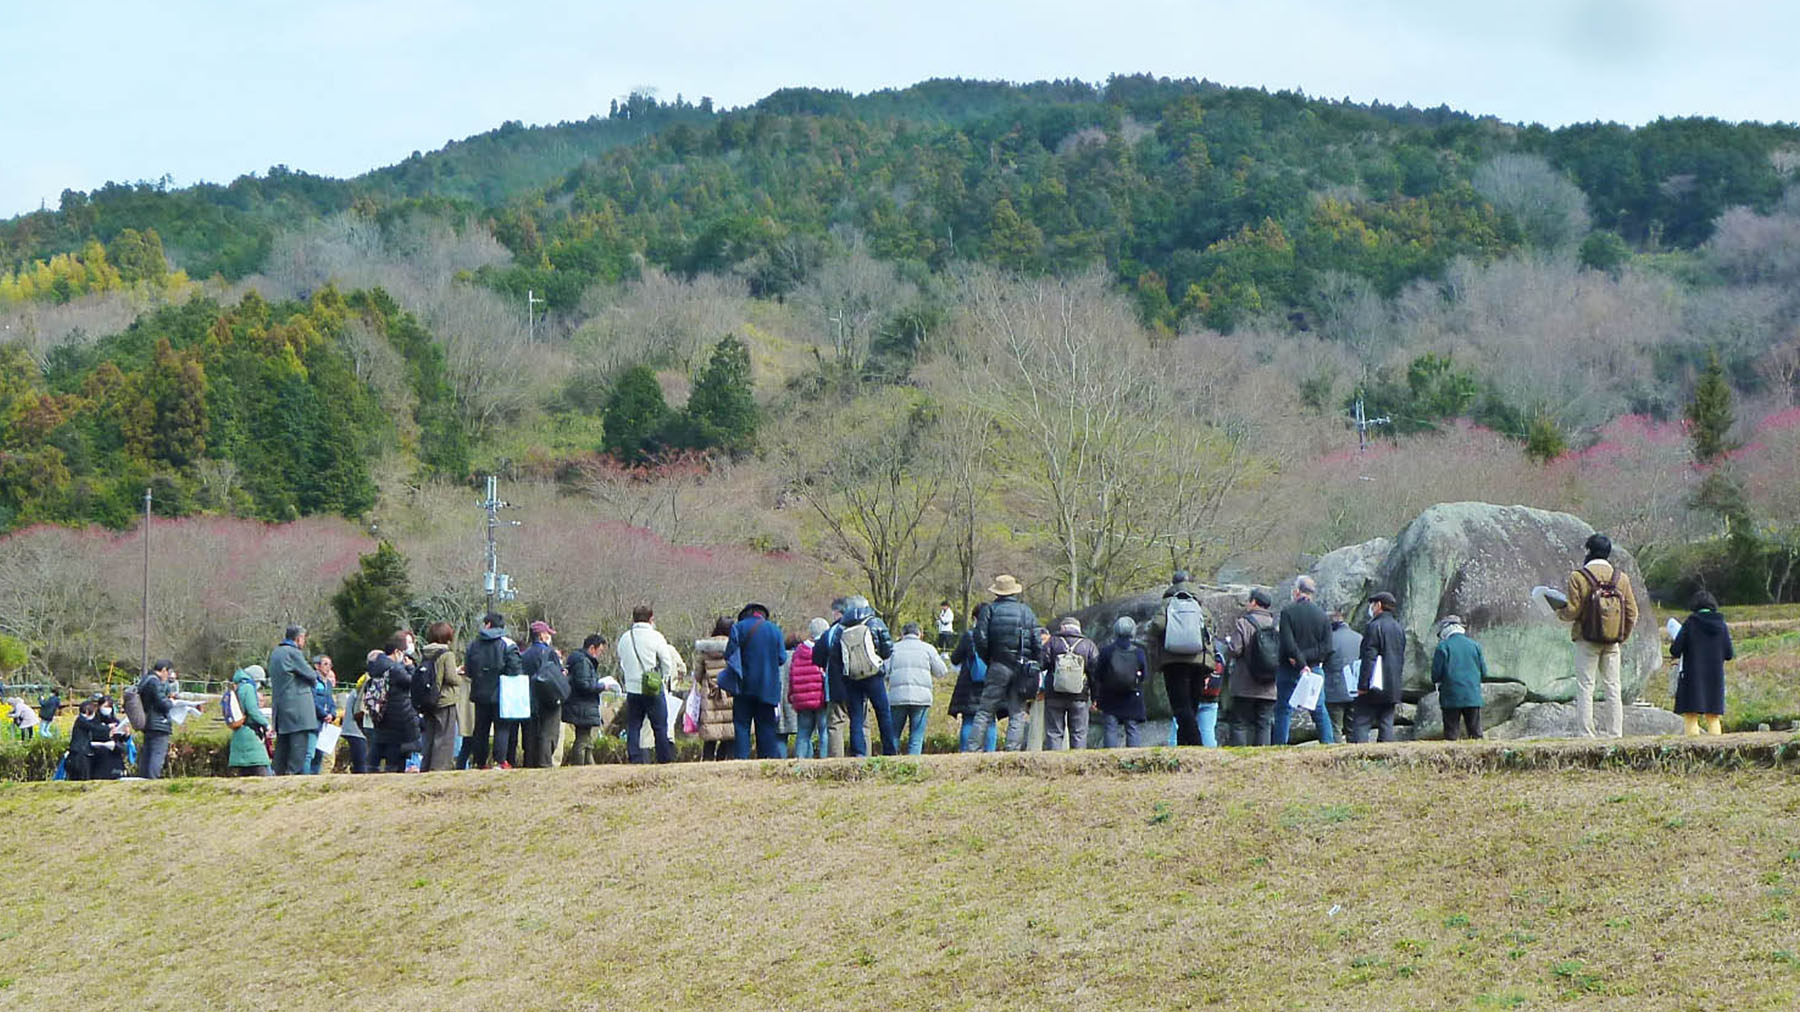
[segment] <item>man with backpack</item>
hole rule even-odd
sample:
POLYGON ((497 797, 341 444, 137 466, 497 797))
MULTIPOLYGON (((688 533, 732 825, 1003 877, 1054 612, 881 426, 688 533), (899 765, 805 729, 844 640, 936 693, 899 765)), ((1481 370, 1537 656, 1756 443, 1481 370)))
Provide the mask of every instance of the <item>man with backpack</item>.
POLYGON ((1280 666, 1280 644, 1277 618, 1271 611, 1272 598, 1267 590, 1257 589, 1251 592, 1248 608, 1234 625, 1229 649, 1233 665, 1229 680, 1231 701, 1230 718, 1231 743, 1236 746, 1265 746, 1270 745, 1280 666))
POLYGON ((1051 634, 1045 647, 1043 665, 1049 677, 1045 691, 1045 750, 1062 750, 1067 733, 1067 748, 1077 750, 1086 749, 1089 729, 1091 680, 1095 677, 1100 649, 1084 635, 1079 621, 1070 615, 1060 620, 1056 631, 1051 634))
POLYGON ((1031 703, 1040 691, 1039 680, 1030 673, 1038 667, 1039 646, 1035 639, 1039 623, 1032 609, 1020 600, 1024 587, 1011 575, 1002 573, 987 590, 996 597, 976 622, 973 632, 974 647, 987 666, 970 738, 963 743, 963 751, 978 751, 997 712, 1003 710, 1009 714, 1005 743, 1007 751, 1021 751, 1025 748, 1031 703))
POLYGON ((552 645, 556 630, 542 620, 532 622, 529 628, 532 643, 521 653, 521 668, 530 678, 531 699, 530 716, 524 723, 524 765, 533 768, 550 768, 560 735, 562 722, 562 705, 568 695, 569 687, 561 655, 552 645))
MULTIPOLYGON (((1282 663, 1277 682, 1271 744, 1288 745, 1292 713, 1291 698, 1303 672, 1309 670, 1324 676, 1324 667, 1331 653, 1331 628, 1328 616, 1316 602, 1317 584, 1310 576, 1301 575, 1296 579, 1292 602, 1283 608, 1278 618, 1282 663)), ((1320 744, 1333 744, 1337 740, 1322 689, 1313 711, 1320 744)))
POLYGON ((276 746, 272 763, 275 776, 302 775, 307 772, 316 744, 320 724, 314 699, 313 684, 317 676, 304 651, 308 633, 302 625, 291 624, 285 628, 283 639, 272 651, 267 664, 271 690, 271 703, 276 729, 276 746))
POLYGON ((172 662, 167 660, 159 660, 137 685, 138 701, 143 710, 144 721, 141 726, 143 741, 138 763, 139 775, 146 779, 161 779, 167 758, 172 730, 170 688, 176 677, 172 662))
POLYGON ((1177 730, 1176 744, 1181 745, 1202 745, 1203 741, 1198 722, 1200 696, 1210 671, 1210 634, 1207 617, 1186 571, 1177 569, 1154 618, 1150 620, 1146 644, 1154 669, 1163 679, 1177 730))
POLYGON ((1577 649, 1577 689, 1575 701, 1583 736, 1595 738, 1597 729, 1593 711, 1593 694, 1597 678, 1602 683, 1609 720, 1604 732, 1610 737, 1622 736, 1623 710, 1621 688, 1622 645, 1632 633, 1638 617, 1638 606, 1628 578, 1611 564, 1612 543, 1606 535, 1596 532, 1585 542, 1586 561, 1569 574, 1566 591, 1567 603, 1556 610, 1559 617, 1571 623, 1571 637, 1577 649))
MULTIPOLYGON (((855 756, 868 756, 866 729, 867 712, 871 704, 875 711, 881 755, 895 755, 898 749, 883 663, 893 655, 893 641, 888 628, 862 596, 846 598, 840 618, 826 634, 822 644, 829 674, 841 677, 849 728, 848 753, 855 756)), ((830 688, 835 692, 840 682, 833 677, 830 688)))
MULTIPOLYGON (((727 669, 721 676, 721 687, 732 695, 735 752, 738 759, 749 759, 753 734, 757 758, 785 758, 785 745, 778 733, 778 709, 782 700, 781 669, 785 661, 785 639, 778 625, 772 621, 768 606, 752 602, 741 610, 729 633, 726 653, 727 669)), ((853 735, 860 736, 861 730, 853 716, 853 735)), ((881 697, 881 711, 885 714, 886 700, 884 692, 881 697)), ((891 733, 891 725, 884 725, 884 733, 891 733)))
POLYGON ((1095 703, 1101 714, 1103 743, 1104 748, 1137 747, 1141 744, 1140 728, 1147 715, 1142 686, 1148 675, 1148 661, 1145 650, 1132 641, 1138 626, 1130 616, 1119 616, 1113 627, 1114 639, 1096 655, 1096 680, 1095 703))
MULTIPOLYGON (((490 737, 499 738, 498 703, 500 680, 503 676, 516 676, 522 673, 519 650, 507 636, 502 615, 490 612, 483 617, 481 630, 465 652, 464 669, 473 705, 473 722, 464 739, 459 765, 486 769, 490 761, 490 737)), ((509 728, 504 731, 505 745, 510 746, 511 733, 509 728)))
POLYGON ((1370 621, 1363 634, 1357 695, 1352 705, 1352 723, 1351 742, 1366 743, 1373 728, 1379 742, 1395 741, 1394 724, 1397 705, 1402 699, 1406 650, 1406 633, 1397 616, 1397 601, 1391 593, 1383 591, 1372 596, 1369 603, 1370 621))

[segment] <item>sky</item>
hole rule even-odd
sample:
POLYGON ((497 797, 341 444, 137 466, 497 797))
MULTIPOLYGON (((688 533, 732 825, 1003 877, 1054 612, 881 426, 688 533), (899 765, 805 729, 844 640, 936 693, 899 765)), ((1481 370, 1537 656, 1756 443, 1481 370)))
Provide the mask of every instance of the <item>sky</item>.
POLYGON ((1682 114, 1782 122, 1800 119, 1800 4, 1713 0, 1112 0, 909 0, 903 4, 868 0, 640 0, 630 3, 559 0, 110 0, 49 4, 31 0, 0 0, 0 217, 57 204, 63 189, 89 190, 111 180, 225 181, 278 164, 325 175, 351 176, 516 119, 531 124, 583 119, 638 87, 738 107, 788 85, 869 91, 949 76, 1019 81, 1145 72, 1365 101, 1451 107, 1517 122, 1647 121, 1682 114))

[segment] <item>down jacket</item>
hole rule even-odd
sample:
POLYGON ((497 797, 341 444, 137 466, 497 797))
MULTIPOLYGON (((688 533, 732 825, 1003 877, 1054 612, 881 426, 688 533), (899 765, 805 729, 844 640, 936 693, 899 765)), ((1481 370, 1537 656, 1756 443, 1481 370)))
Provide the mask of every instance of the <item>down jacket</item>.
POLYGON ((732 696, 719 687, 718 677, 726 668, 727 637, 709 637, 696 640, 692 668, 695 688, 699 690, 702 702, 699 735, 702 741, 730 741, 736 739, 732 696))
POLYGON ((795 712, 814 712, 824 708, 828 700, 824 669, 816 662, 814 654, 816 641, 804 641, 797 645, 790 658, 790 666, 788 698, 795 712))
POLYGON ((932 704, 935 679, 947 676, 948 670, 936 648, 916 635, 907 635, 894 645, 892 656, 884 663, 888 681, 888 698, 891 706, 928 706, 932 704))

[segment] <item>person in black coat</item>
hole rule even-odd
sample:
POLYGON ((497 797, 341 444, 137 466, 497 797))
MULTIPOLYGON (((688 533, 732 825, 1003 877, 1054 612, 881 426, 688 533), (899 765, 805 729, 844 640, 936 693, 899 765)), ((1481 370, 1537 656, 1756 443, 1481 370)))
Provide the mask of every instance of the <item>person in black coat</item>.
POLYGON ((1148 717, 1142 686, 1148 674, 1148 661, 1144 649, 1132 641, 1138 625, 1128 616, 1120 616, 1114 624, 1114 639, 1101 649, 1095 667, 1094 705, 1102 714, 1103 744, 1105 748, 1140 746, 1140 724, 1148 717))
POLYGON ((1041 650, 1035 634, 1040 624, 1033 610, 1021 600, 1023 587, 1013 576, 1002 573, 988 589, 995 597, 972 630, 975 649, 987 664, 986 680, 978 701, 971 741, 964 745, 964 751, 974 751, 1002 709, 1011 713, 1005 738, 1008 752, 1024 750, 1030 706, 1040 691, 1039 679, 1032 674, 1041 650))
POLYGON ((1680 675, 1675 694, 1675 710, 1682 715, 1686 735, 1701 734, 1701 717, 1705 716, 1706 733, 1721 734, 1725 694, 1725 662, 1733 660, 1735 655, 1729 629, 1713 595, 1705 591, 1697 592, 1691 602, 1692 613, 1682 626, 1670 647, 1671 656, 1681 661, 1680 675))
MULTIPOLYGON (((947 709, 949 715, 960 718, 959 751, 970 751, 967 744, 974 739, 975 726, 974 721, 985 679, 986 663, 976 654, 973 629, 989 606, 984 602, 976 606, 970 617, 968 625, 950 656, 950 662, 957 670, 957 676, 947 709), (982 682, 974 680, 978 669, 982 674, 982 682)), ((988 724, 984 742, 975 751, 995 751, 998 743, 998 721, 1008 715, 1004 709, 995 714, 994 721, 988 724)))
POLYGON ((125 767, 125 755, 129 737, 116 712, 114 700, 109 696, 102 696, 96 703, 95 725, 90 727, 88 780, 117 780, 123 778, 125 767))
MULTIPOLYGON (((1270 743, 1277 745, 1288 745, 1292 713, 1289 703, 1303 671, 1308 668, 1321 674, 1331 651, 1331 624, 1325 612, 1315 601, 1318 586, 1311 576, 1302 575, 1297 578, 1292 601, 1279 614, 1279 637, 1281 648, 1281 665, 1277 679, 1277 694, 1270 743)), ((1336 737, 1322 693, 1313 713, 1321 744, 1334 744, 1336 737)))
POLYGON ((67 779, 73 781, 84 781, 91 778, 93 743, 109 740, 110 726, 99 718, 100 695, 96 695, 82 702, 72 728, 65 763, 65 774, 67 779))
POLYGON ((1394 727, 1395 711, 1402 694, 1405 657, 1405 632, 1397 618, 1397 600, 1386 591, 1375 594, 1370 600, 1371 620, 1364 634, 1358 690, 1352 709, 1352 742, 1368 742, 1371 728, 1375 728, 1379 742, 1395 741, 1394 727), (1377 659, 1381 661, 1382 685, 1378 688, 1372 685, 1377 659))
POLYGON ((368 669, 371 684, 385 675, 387 687, 382 713, 372 733, 375 772, 404 772, 409 755, 419 748, 419 718, 412 697, 413 668, 404 662, 406 642, 402 635, 395 634, 384 644, 384 652, 370 659, 368 669))
POLYGON ((562 708, 562 720, 576 729, 569 761, 571 765, 587 765, 593 763, 593 737, 595 728, 602 725, 601 689, 599 670, 608 642, 604 635, 595 632, 584 639, 581 649, 571 653, 565 665, 570 688, 569 695, 562 708))

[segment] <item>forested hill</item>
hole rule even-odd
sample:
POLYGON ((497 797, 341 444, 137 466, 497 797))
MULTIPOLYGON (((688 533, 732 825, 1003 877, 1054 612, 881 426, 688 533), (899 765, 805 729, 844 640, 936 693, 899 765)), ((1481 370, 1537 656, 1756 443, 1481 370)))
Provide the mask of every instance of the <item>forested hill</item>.
POLYGON ((859 96, 807 89, 782 90, 747 108, 717 113, 708 101, 662 103, 642 94, 588 121, 529 129, 515 123, 345 182, 278 168, 264 176, 179 189, 111 184, 91 194, 65 192, 61 207, 0 222, 0 262, 25 274, 60 253, 68 262, 130 230, 155 230, 173 262, 193 277, 241 277, 258 269, 280 230, 353 207, 381 216, 423 208, 480 217, 516 256, 512 268, 488 270, 487 281, 504 290, 536 288, 566 308, 593 282, 630 276, 642 261, 688 274, 731 269, 749 277, 755 294, 778 295, 794 287, 823 255, 824 237, 836 225, 859 229, 879 257, 935 269, 957 260, 983 260, 1029 273, 1059 271, 1103 261, 1136 290, 1145 319, 1170 326, 1187 317, 1227 330, 1249 313, 1308 309, 1322 277, 1350 274, 1391 295, 1410 279, 1438 274, 1454 256, 1490 257, 1529 246, 1579 246, 1587 263, 1606 267, 1628 251, 1696 247, 1727 207, 1772 207, 1800 158, 1800 129, 1699 119, 1663 120, 1638 129, 1594 123, 1548 131, 1455 112, 1341 102, 1132 75, 1095 86, 1073 81, 1018 85, 944 80, 859 96))

